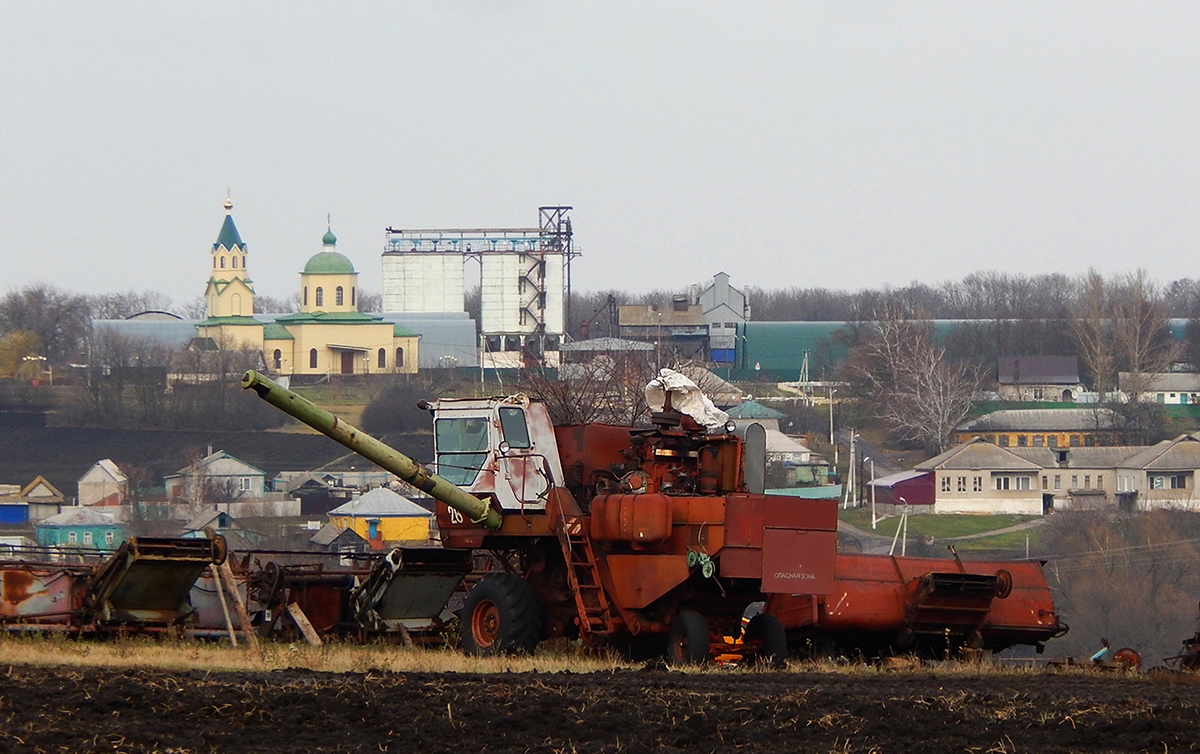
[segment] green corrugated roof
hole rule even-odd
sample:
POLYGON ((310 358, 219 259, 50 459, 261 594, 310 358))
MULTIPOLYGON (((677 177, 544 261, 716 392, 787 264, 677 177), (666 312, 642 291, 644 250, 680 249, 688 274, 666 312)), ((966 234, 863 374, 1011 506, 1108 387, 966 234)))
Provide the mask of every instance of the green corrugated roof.
POLYGON ((295 338, 283 325, 273 322, 265 325, 263 335, 264 340, 293 339, 295 338))
POLYGON ((401 324, 395 323, 393 328, 394 332, 394 337, 420 337, 420 335, 408 329, 401 324))
POLYGON ((785 419, 786 415, 779 411, 763 405, 753 400, 748 400, 737 406, 730 408, 726 412, 731 419, 785 419))
POLYGON ((227 214, 215 244, 213 248, 216 249, 221 246, 231 250, 235 246, 242 247, 243 243, 231 215, 227 214))
POLYGON ((198 323, 198 326, 233 325, 262 325, 263 323, 251 316, 241 315, 233 316, 209 317, 198 323))
POLYGON ((381 323, 385 322, 382 316, 360 312, 331 312, 317 311, 309 313, 298 313, 277 317, 276 321, 283 324, 344 323, 381 323))

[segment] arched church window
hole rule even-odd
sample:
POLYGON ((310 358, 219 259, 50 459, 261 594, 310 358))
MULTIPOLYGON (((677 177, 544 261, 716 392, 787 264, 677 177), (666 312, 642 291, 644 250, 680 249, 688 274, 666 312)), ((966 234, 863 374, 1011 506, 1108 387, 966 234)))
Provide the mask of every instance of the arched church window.
POLYGON ((232 268, 237 269, 238 267, 238 259, 235 255, 234 257, 231 257, 231 264, 232 268))
POLYGON ((220 266, 223 270, 226 266, 226 259, 224 256, 220 257, 220 266))
POLYGON ((282 362, 282 356, 281 349, 274 349, 273 354, 274 369, 277 371, 281 370, 282 362))
POLYGON ((344 290, 342 286, 337 286, 335 293, 335 302, 337 306, 344 306, 344 290))
POLYGON ((316 348, 310 350, 309 357, 309 366, 313 369, 317 368, 318 362, 318 353, 316 348))
POLYGON ((404 349, 399 346, 396 350, 396 355, 394 363, 394 368, 400 368, 404 366, 404 349))
POLYGON ((356 288, 352 286, 351 291, 351 306, 357 306, 356 301, 356 288))
POLYGON ((317 287, 315 291, 315 305, 319 307, 323 305, 323 287, 317 287))
POLYGON ((379 347, 377 357, 377 366, 380 370, 386 368, 386 349, 379 347))
POLYGON ((308 289, 306 285, 303 289, 303 305, 306 306, 308 305, 308 289))

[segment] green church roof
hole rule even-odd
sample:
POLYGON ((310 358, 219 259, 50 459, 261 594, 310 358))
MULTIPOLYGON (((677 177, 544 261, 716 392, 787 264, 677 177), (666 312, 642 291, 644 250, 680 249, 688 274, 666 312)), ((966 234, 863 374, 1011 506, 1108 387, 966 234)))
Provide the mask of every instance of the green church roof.
POLYGON ((213 247, 214 250, 222 246, 231 250, 236 246, 240 248, 244 245, 233 220, 231 215, 227 214, 225 218, 217 240, 213 247))
POLYGON ((331 323, 344 324, 382 323, 386 321, 380 315, 358 312, 335 312, 316 311, 296 313, 277 317, 276 321, 284 325, 299 324, 331 323))
POLYGON ((263 335, 264 340, 294 339, 294 336, 283 325, 274 322, 265 324, 263 335))
POLYGON ((322 251, 310 258, 303 270, 304 274, 351 274, 355 273, 354 267, 348 258, 336 251, 322 251))
POLYGON ((421 337, 418 333, 410 330, 399 323, 395 323, 393 327, 394 332, 393 337, 421 337))

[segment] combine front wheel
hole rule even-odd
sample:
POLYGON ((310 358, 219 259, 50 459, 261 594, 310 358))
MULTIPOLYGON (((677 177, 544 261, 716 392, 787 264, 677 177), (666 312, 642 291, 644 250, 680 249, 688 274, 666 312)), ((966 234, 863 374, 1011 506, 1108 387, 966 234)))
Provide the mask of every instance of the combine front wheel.
POLYGON ((692 611, 684 611, 679 613, 672 624, 668 639, 667 656, 668 662, 675 665, 702 664, 708 660, 710 648, 710 638, 706 619, 699 613, 692 611))
POLYGON ((535 593, 527 581, 515 574, 499 573, 486 576, 470 591, 461 614, 460 632, 463 649, 471 655, 492 655, 508 653, 531 652, 539 639, 541 627, 540 612, 535 593))

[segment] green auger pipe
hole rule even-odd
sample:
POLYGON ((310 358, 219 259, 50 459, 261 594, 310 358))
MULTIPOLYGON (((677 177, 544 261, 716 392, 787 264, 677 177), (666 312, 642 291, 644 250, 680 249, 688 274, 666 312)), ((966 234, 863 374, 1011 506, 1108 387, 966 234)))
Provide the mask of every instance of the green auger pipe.
POLYGON ((242 388, 254 390, 260 398, 364 457, 461 513, 471 521, 491 530, 500 529, 501 513, 488 503, 463 490, 447 480, 426 470, 423 466, 384 443, 340 419, 292 391, 277 384, 253 370, 248 370, 241 380, 242 388))

